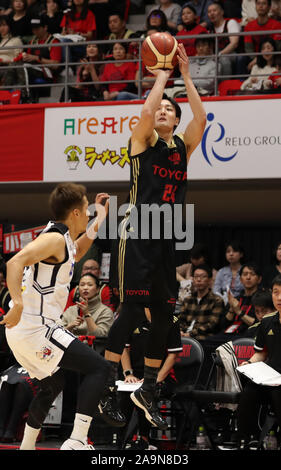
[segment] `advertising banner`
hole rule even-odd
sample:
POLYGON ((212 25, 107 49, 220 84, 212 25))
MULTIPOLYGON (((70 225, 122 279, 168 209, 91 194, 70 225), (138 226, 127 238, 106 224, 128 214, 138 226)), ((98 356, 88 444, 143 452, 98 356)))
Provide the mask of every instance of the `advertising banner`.
MULTIPOLYGON (((130 103, 126 105, 120 105, 46 108, 45 113, 44 163, 44 182, 71 181, 129 181, 129 161, 127 151, 127 146, 133 127, 138 121, 143 104, 130 103)), ((281 133, 279 119, 272 119, 280 115, 280 99, 258 99, 256 100, 212 101, 203 102, 207 115, 207 122, 202 141, 192 155, 188 169, 188 180, 251 179, 276 178, 281 177, 280 155, 281 147, 281 133)), ((182 118, 176 132, 182 132, 193 117, 188 103, 180 103, 182 110, 182 118)))

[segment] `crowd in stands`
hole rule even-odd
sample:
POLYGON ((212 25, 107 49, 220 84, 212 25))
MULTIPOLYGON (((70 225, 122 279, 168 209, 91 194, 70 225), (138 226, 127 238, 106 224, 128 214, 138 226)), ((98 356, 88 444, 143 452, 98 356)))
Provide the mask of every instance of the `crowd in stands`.
MULTIPOLYGON (((225 265, 212 268, 209 255, 209 246, 197 242, 189 253, 189 261, 177 267, 178 299, 174 317, 174 326, 167 347, 167 356, 162 366, 159 382, 172 380, 168 372, 172 370, 178 354, 182 349, 180 338, 194 338, 202 344, 207 358, 219 346, 239 338, 256 338, 263 317, 276 311, 272 302, 272 282, 281 272, 281 240, 272 248, 272 260, 268 260, 268 264, 261 268, 255 261, 249 260, 241 244, 236 239, 225 243, 225 265)), ((118 314, 119 303, 118 292, 112 290, 109 283, 100 280, 100 253, 96 252, 94 260, 90 251, 85 258, 75 266, 76 273, 61 322, 64 327, 84 341, 94 337, 106 341, 109 330, 118 314)), ((145 310, 146 321, 137 329, 125 348, 122 360, 125 382, 134 383, 142 378, 142 348, 149 326, 149 311, 145 310)), ((12 355, 5 340, 4 325, 0 325, 0 376, 8 370, 13 377, 7 384, 22 385, 22 381, 27 379, 21 374, 16 381, 15 375, 18 366, 12 355)), ((6 275, 5 262, 2 257, 0 272, 0 317, 8 312, 10 297, 5 280, 6 275)), ((17 428, 20 416, 15 417, 7 432, 3 423, 5 412, 5 406, 0 407, 0 440, 7 442, 15 441, 17 437, 17 428)), ((150 428, 140 415, 142 441, 147 438, 150 428)), ((22 404, 17 408, 22 414, 22 406, 26 407, 32 396, 31 391, 27 390, 22 404)), ((127 400, 124 401, 125 409, 129 410, 127 400)), ((31 387, 37 387, 35 382, 31 387)), ((6 385, 3 390, 6 395, 6 385)))
MULTIPOLYGON (((28 85, 45 84, 59 81, 66 57, 65 43, 71 44, 68 49, 68 59, 74 74, 68 95, 69 101, 128 100, 146 96, 150 89, 153 78, 143 66, 140 85, 139 45, 146 36, 156 32, 168 31, 183 43, 190 58, 191 75, 201 96, 212 96, 215 92, 233 94, 280 92, 280 78, 281 20, 281 0, 192 0, 186 1, 154 0, 143 0, 142 7, 150 6, 143 29, 135 31, 129 23, 132 2, 125 0, 117 3, 111 0, 0 0, 0 85, 6 90, 13 90, 17 86, 22 88, 22 100, 36 101, 39 96, 28 89, 28 85), (38 44, 47 46, 31 50, 21 49, 28 44, 38 44), (97 53, 89 55, 89 50, 82 41, 91 42, 97 53), (272 30, 271 34, 246 34, 238 37, 237 33, 252 33, 272 30), (271 48, 272 54, 262 49, 262 45, 271 48), (15 49, 4 50, 6 46, 19 46, 15 49), (208 34, 219 35, 216 43, 216 36, 203 38, 208 34), (112 42, 95 44, 95 41, 108 41, 112 42), (62 46, 48 47, 59 42, 62 46), (228 35, 220 37, 221 32, 228 35), (264 39, 269 39, 266 46, 264 39)), ((184 96, 179 69, 175 67, 168 88, 168 94, 173 97, 184 96)), ((63 91, 61 102, 66 98, 63 91)))

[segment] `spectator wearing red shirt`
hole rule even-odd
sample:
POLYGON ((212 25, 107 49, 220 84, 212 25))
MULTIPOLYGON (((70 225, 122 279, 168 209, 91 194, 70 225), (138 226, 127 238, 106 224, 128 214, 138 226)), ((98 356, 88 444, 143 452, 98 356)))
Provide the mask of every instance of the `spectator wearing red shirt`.
POLYGON ((188 56, 192 56, 196 55, 195 42, 196 38, 177 38, 181 36, 186 36, 198 34, 207 33, 207 29, 199 24, 198 25, 198 20, 195 8, 191 5, 187 5, 182 8, 181 17, 182 21, 183 29, 177 32, 176 36, 179 43, 183 43, 186 50, 188 56))
POLYGON ((135 91, 135 87, 134 83, 127 83, 126 80, 135 80, 136 67, 134 62, 122 62, 126 59, 127 49, 127 45, 124 43, 120 43, 116 42, 113 47, 113 58, 115 62, 106 64, 103 72, 99 80, 109 82, 116 81, 123 81, 123 83, 113 83, 103 84, 104 91, 103 92, 103 96, 105 101, 118 99, 119 92, 124 91, 135 91))
POLYGON ((276 57, 275 55, 275 64, 277 71, 268 77, 268 79, 264 80, 264 88, 267 90, 272 90, 276 91, 281 92, 281 55, 277 55, 276 57))
MULTIPOLYGON (((248 32, 276 30, 281 30, 281 22, 269 17, 269 13, 271 5, 271 0, 256 0, 256 5, 257 17, 255 20, 251 21, 245 26, 244 31, 248 32)), ((261 40, 266 36, 260 35, 250 35, 248 36, 244 36, 245 52, 249 53, 258 52, 261 40)), ((277 49, 280 50, 281 48, 281 33, 274 33, 270 36, 276 41, 277 49)))
POLYGON ((64 14, 61 23, 62 30, 62 34, 78 34, 83 37, 88 41, 95 39, 96 29, 96 22, 94 13, 88 8, 88 0, 73 0, 73 2, 70 11, 64 14))

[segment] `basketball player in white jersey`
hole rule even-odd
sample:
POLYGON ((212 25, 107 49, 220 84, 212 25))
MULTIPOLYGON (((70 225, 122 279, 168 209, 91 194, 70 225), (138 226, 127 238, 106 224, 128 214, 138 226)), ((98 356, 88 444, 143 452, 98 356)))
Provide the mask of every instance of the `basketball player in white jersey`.
POLYGON ((73 429, 70 438, 63 443, 61 450, 85 450, 89 448, 87 438, 89 428, 100 399, 108 373, 108 365, 104 358, 60 326, 58 322, 64 310, 69 291, 69 286, 73 272, 74 263, 80 260, 91 246, 98 230, 108 211, 109 197, 108 193, 99 193, 96 198, 97 219, 88 229, 88 203, 85 186, 70 183, 61 183, 55 188, 50 197, 50 205, 56 222, 50 222, 40 235, 7 262, 7 283, 13 304, 1 323, 6 325, 6 334, 9 345, 17 361, 29 372, 30 376, 40 380, 40 390, 31 403, 22 443, 19 449, 26 450, 35 450, 36 440, 53 400, 64 389, 64 369, 80 372, 84 377, 78 392, 78 400, 73 429))

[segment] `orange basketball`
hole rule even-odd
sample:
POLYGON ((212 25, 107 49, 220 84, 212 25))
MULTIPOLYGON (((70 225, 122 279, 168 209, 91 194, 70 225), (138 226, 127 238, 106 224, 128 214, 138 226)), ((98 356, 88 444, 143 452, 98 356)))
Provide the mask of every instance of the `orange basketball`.
POLYGON ((146 38, 142 44, 141 55, 144 65, 152 69, 173 69, 177 64, 177 49, 178 45, 177 41, 170 33, 166 32, 157 32, 146 38))

